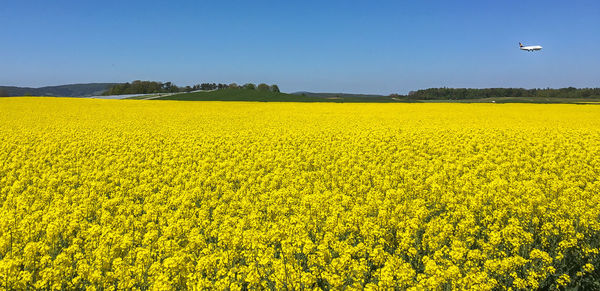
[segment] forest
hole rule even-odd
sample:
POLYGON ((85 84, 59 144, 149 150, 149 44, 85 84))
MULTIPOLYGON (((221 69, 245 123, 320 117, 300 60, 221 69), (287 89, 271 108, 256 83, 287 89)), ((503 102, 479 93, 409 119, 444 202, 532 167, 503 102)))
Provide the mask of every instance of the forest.
POLYGON ((412 91, 407 95, 392 94, 391 97, 415 100, 450 100, 473 99, 497 97, 531 97, 554 98, 600 98, 600 88, 577 88, 571 87, 556 89, 549 88, 541 89, 507 88, 487 88, 483 89, 463 88, 444 88, 431 88, 412 91))

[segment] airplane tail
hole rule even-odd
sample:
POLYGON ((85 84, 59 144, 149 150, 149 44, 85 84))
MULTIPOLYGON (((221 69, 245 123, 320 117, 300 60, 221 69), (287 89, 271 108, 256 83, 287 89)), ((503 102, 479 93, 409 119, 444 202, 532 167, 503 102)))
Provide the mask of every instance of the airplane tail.
POLYGON ((523 47, 523 45, 520 41, 519 43, 519 46, 522 47, 523 47))

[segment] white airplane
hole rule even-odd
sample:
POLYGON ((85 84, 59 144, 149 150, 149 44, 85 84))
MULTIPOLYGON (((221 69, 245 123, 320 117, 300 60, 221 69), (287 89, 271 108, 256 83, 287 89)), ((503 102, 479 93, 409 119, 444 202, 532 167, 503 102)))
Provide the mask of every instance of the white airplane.
POLYGON ((537 51, 542 49, 542 46, 537 45, 535 46, 525 46, 521 43, 519 42, 520 49, 522 50, 526 50, 531 52, 532 51, 537 51))

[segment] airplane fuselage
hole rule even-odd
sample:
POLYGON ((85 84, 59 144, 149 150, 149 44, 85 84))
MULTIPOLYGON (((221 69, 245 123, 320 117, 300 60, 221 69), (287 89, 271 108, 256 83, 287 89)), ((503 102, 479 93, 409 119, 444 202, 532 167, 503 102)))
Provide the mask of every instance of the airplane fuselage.
POLYGON ((521 50, 532 51, 537 51, 542 49, 542 46, 536 45, 538 46, 521 46, 520 48, 521 50))

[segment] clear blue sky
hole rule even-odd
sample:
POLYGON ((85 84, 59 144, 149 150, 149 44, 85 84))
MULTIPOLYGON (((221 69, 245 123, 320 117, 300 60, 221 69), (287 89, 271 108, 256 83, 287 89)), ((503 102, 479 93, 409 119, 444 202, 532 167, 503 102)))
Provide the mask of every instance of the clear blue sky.
POLYGON ((39 86, 87 82, 122 82, 136 80, 172 81, 180 86, 203 82, 262 82, 279 84, 282 91, 316 91, 370 93, 405 93, 411 90, 432 87, 600 87, 600 1, 529 1, 525 0, 489 1, 145 1, 51 1, 5 0, 0 11, 0 85, 39 86), (518 41, 544 46, 542 52, 530 53, 518 50, 518 41))

